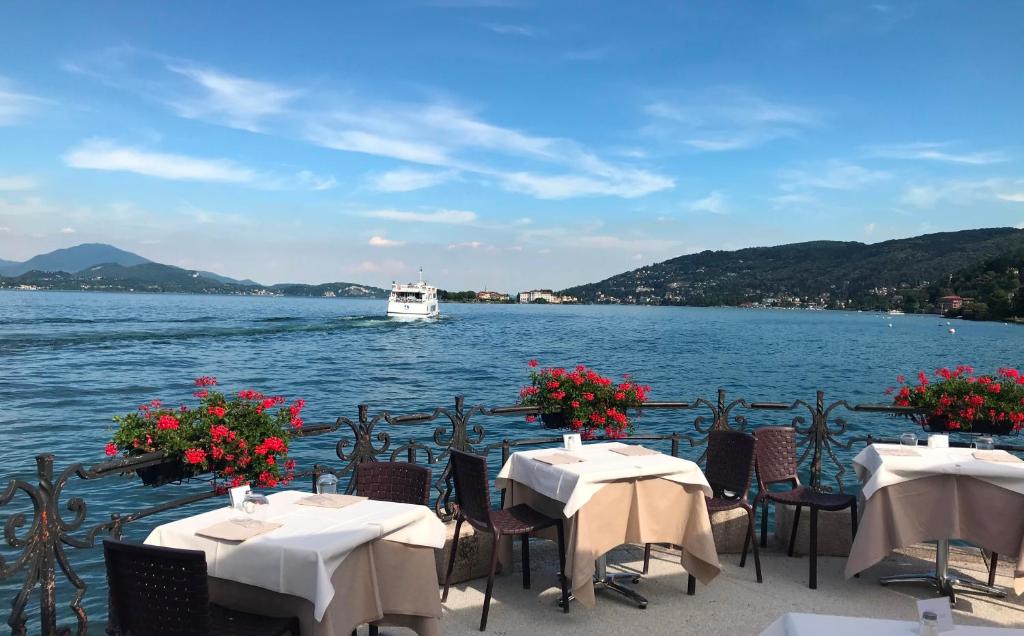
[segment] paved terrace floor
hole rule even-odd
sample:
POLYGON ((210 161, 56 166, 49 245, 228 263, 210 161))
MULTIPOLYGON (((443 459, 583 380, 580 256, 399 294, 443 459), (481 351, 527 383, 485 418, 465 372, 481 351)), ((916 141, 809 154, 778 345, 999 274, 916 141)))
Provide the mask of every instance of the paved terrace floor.
MULTIPOLYGON (((900 551, 863 574, 859 579, 845 580, 842 575, 845 558, 819 557, 819 589, 807 589, 807 557, 790 558, 770 548, 762 555, 764 584, 755 583, 752 558, 746 568, 738 568, 738 555, 728 554, 722 556, 723 572, 708 586, 698 585, 696 596, 686 596, 686 574, 669 551, 654 552, 650 572, 636 588, 651 601, 647 610, 640 610, 612 592, 598 592, 597 607, 590 609, 573 604, 570 614, 563 614, 556 604, 559 594, 554 575, 558 555, 550 542, 531 542, 533 589, 522 590, 517 552, 514 572, 497 577, 487 634, 641 634, 645 636, 689 634, 735 636, 757 634, 784 612, 806 612, 910 620, 916 620, 916 599, 934 597, 925 586, 913 584, 883 587, 876 582, 880 575, 929 571, 933 565, 935 548, 925 545, 900 551)), ((954 616, 955 623, 1024 628, 1024 599, 1010 594, 1005 600, 959 594, 954 616)), ((443 630, 446 635, 477 634, 486 579, 454 585, 444 606, 443 630)), ((953 548, 951 567, 981 580, 988 578, 979 550, 953 548)), ((642 564, 642 548, 626 545, 609 554, 609 571, 638 571, 642 564)), ((1001 561, 996 585, 1010 586, 1011 564, 1001 561)), ((403 631, 384 627, 380 633, 397 634, 403 631)))

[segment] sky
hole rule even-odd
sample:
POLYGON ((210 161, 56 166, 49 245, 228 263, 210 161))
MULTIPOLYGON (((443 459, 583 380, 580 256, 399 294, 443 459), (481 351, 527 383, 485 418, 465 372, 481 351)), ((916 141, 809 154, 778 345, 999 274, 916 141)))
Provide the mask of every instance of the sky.
POLYGON ((347 281, 380 285, 414 278, 421 265, 428 281, 446 289, 560 289, 688 253, 826 239, 874 242, 938 231, 1024 225, 1024 2, 818 2, 615 2, 535 0, 380 0, 371 2, 7 2, 0 5, 0 259, 16 260, 84 242, 110 243, 163 263, 271 283, 347 281))

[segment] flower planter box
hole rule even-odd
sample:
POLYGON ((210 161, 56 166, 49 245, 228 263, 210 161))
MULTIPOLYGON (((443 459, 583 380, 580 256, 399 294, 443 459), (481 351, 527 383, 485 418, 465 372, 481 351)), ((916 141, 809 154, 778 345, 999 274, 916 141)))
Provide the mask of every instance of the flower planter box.
POLYGON ((542 427, 549 429, 561 429, 568 428, 568 420, 565 414, 561 412, 555 412, 551 413, 542 413, 541 417, 542 427))
POLYGON ((923 428, 930 432, 957 432, 973 434, 994 435, 1007 435, 1013 433, 1013 424, 1009 421, 1002 422, 982 421, 976 421, 971 424, 971 428, 966 431, 959 429, 952 429, 948 427, 949 419, 940 417, 929 417, 922 422, 923 428))
POLYGON ((168 460, 155 465, 139 468, 135 471, 145 486, 156 487, 171 483, 179 483, 193 477, 197 474, 193 468, 185 465, 181 460, 168 460))

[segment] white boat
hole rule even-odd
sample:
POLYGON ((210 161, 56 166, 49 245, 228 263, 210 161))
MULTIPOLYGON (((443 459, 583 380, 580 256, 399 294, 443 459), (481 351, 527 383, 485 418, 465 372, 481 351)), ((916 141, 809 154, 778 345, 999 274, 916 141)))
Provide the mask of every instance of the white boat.
POLYGON ((888 313, 890 315, 904 315, 904 312, 900 310, 894 309, 893 310, 889 310, 888 313))
POLYGON ((439 304, 437 296, 437 288, 426 284, 423 280, 421 267, 418 282, 405 284, 393 282, 388 302, 387 313, 387 318, 406 319, 420 319, 435 318, 439 316, 439 304))

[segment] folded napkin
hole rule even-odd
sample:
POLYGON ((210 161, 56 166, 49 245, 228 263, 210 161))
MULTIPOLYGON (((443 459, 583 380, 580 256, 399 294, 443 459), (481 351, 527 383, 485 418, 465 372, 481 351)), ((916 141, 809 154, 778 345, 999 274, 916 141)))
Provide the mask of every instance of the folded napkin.
POLYGON ((637 445, 625 445, 625 446, 609 449, 613 452, 627 456, 644 456, 662 454, 657 451, 637 445))
POLYGON ((253 537, 264 534, 281 527, 281 523, 269 522, 245 518, 235 518, 215 524, 201 530, 197 530, 195 534, 215 539, 241 542, 253 537))
POLYGON ((544 455, 537 455, 532 458, 546 464, 552 465, 569 464, 582 462, 583 460, 576 456, 562 452, 556 452, 544 455))
POLYGON ((999 462, 1012 463, 1019 463, 1023 461, 1020 458, 1002 450, 977 450, 972 453, 973 457, 978 460, 999 462))
POLYGON ((299 505, 303 505, 339 509, 367 500, 369 497, 365 497, 343 494, 317 494, 302 499, 297 502, 299 505))
POLYGON ((875 446, 875 449, 878 454, 882 456, 920 456, 920 454, 915 448, 911 447, 897 446, 899 447, 889 446, 875 446))

